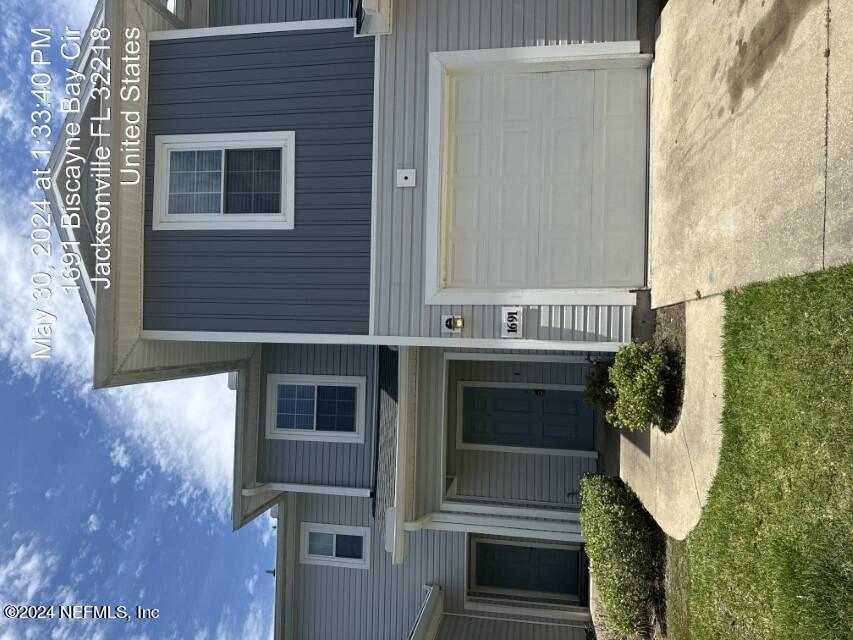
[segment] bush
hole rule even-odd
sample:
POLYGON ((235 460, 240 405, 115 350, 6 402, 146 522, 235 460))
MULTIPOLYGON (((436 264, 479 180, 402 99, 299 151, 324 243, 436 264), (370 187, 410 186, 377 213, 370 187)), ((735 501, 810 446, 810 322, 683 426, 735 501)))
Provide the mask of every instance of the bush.
POLYGON ((632 342, 620 349, 617 353, 614 361, 608 372, 610 387, 607 393, 613 398, 610 406, 604 406, 606 418, 612 425, 632 431, 645 431, 651 423, 659 424, 663 421, 665 408, 664 404, 666 369, 663 355, 657 347, 647 342, 632 342))
POLYGON ((581 509, 580 516, 585 542, 585 550, 589 558, 589 568, 606 615, 609 628, 625 637, 632 637, 649 632, 649 615, 658 593, 663 554, 663 535, 632 490, 619 479, 596 475, 586 475, 581 480, 581 509))
POLYGON ((612 361, 597 361, 592 364, 586 382, 586 387, 584 393, 584 400, 592 409, 600 409, 606 412, 612 410, 615 400, 615 392, 609 378, 609 371, 612 361))

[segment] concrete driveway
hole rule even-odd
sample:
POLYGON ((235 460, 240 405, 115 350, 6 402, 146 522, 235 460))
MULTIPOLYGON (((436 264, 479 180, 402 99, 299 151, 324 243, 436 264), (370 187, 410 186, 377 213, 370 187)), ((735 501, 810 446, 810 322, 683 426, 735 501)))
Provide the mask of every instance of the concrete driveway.
POLYGON ((652 84, 651 149, 650 275, 653 308, 712 294, 750 282, 812 271, 853 260, 853 0, 670 0, 662 13, 652 84))
POLYGON ((684 408, 674 433, 620 434, 619 471, 668 535, 683 539, 698 522, 719 462, 723 400, 722 324, 724 316, 722 292, 751 282, 814 271, 853 260, 853 0, 670 0, 662 12, 652 82, 651 133, 650 274, 652 308, 686 301, 686 358, 684 408))

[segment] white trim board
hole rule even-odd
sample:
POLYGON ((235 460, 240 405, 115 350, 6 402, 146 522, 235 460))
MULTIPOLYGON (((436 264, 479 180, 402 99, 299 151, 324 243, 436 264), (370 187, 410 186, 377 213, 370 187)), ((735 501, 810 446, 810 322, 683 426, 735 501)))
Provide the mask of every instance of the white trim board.
POLYGON ((148 41, 176 40, 192 38, 240 35, 306 30, 316 30, 350 28, 355 29, 357 21, 353 18, 317 20, 251 24, 214 27, 207 27, 161 31, 155 31, 148 34, 148 41))
POLYGON ((295 493, 305 493, 310 494, 333 495, 368 498, 372 496, 373 493, 371 488, 349 487, 344 487, 328 485, 321 485, 269 482, 271 483, 262 483, 254 487, 246 488, 242 489, 241 495, 248 497, 262 494, 266 492, 295 493))
MULTIPOLYGON (((454 500, 441 500, 440 507, 441 512, 449 512, 517 518, 533 518, 539 520, 551 520, 573 522, 579 522, 579 511, 565 508, 546 509, 533 506, 513 506, 496 501, 491 504, 464 502, 466 496, 456 496, 454 500)), ((483 498, 473 498, 481 500, 483 498)))
POLYGON ((505 71, 527 72, 536 71, 623 68, 641 68, 650 65, 651 55, 641 54, 638 41, 615 42, 437 52, 430 52, 428 74, 428 123, 424 257, 425 263, 424 304, 429 305, 507 305, 522 304, 531 305, 634 304, 636 297, 629 287, 497 290, 486 288, 467 289, 447 287, 444 281, 445 261, 443 251, 445 232, 442 212, 445 208, 445 171, 449 122, 450 80, 452 76, 480 73, 496 68, 505 71))
POLYGON ((378 275, 378 252, 379 204, 378 199, 379 185, 379 100, 381 63, 380 62, 381 54, 380 41, 377 36, 374 45, 374 75, 373 90, 372 157, 371 198, 371 240, 370 263, 369 314, 368 331, 369 335, 376 335, 376 323, 378 275))
POLYGON ((440 289, 429 296, 426 305, 477 305, 572 306, 596 305, 601 306, 632 306, 636 304, 636 293, 633 289, 615 287, 613 288, 587 289, 524 289, 512 290, 481 288, 474 289, 446 288, 440 289))
POLYGON ((472 338, 443 338, 396 336, 382 336, 358 334, 320 334, 253 332, 149 330, 143 329, 141 333, 141 339, 154 340, 200 342, 235 342, 293 344, 334 344, 400 346, 447 347, 477 349, 506 349, 587 352, 615 352, 627 342, 594 342, 549 340, 472 338))
POLYGON ((444 354, 445 360, 472 361, 526 362, 556 363, 567 364, 589 364, 591 361, 588 356, 557 355, 535 354, 511 353, 462 352, 447 351, 444 354))
POLYGON ((406 531, 417 531, 423 529, 474 533, 510 537, 520 537, 581 543, 585 540, 577 522, 540 521, 522 518, 496 517, 468 514, 432 512, 414 521, 408 521, 404 524, 406 531))

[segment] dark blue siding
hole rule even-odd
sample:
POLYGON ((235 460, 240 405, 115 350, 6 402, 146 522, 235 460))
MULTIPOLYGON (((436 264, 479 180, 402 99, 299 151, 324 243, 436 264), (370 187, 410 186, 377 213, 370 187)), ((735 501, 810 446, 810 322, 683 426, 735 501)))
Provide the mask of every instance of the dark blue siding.
POLYGON ((263 345, 257 479, 261 482, 278 482, 327 485, 362 488, 372 488, 373 478, 376 430, 376 348, 371 346, 333 345, 268 345, 263 345), (266 399, 266 380, 269 373, 354 376, 366 377, 365 420, 365 443, 339 443, 270 439, 265 439, 266 399))
POLYGON ((143 319, 145 330, 176 330, 366 334, 368 330, 370 263, 373 74, 374 44, 372 38, 356 39, 349 28, 151 42, 147 151, 143 319), (154 165, 154 140, 157 135, 295 130, 295 229, 278 231, 153 231, 151 227, 154 165))
POLYGON ((211 0, 209 12, 210 26, 223 26, 245 24, 344 18, 350 17, 350 0, 211 0))

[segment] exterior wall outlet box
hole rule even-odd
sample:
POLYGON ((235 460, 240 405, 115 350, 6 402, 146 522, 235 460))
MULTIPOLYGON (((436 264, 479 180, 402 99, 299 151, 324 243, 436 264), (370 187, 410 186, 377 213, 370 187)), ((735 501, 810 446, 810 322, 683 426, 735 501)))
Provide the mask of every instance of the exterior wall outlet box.
POLYGON ((503 306, 501 309, 501 338, 523 338, 523 308, 520 306, 503 306))
POLYGON ((441 329, 442 333, 451 333, 456 334, 461 333, 465 322, 461 316, 443 315, 441 319, 442 324, 441 329))
POLYGON ((398 169, 396 172, 396 186, 405 188, 410 187, 416 187, 416 169, 398 169))

